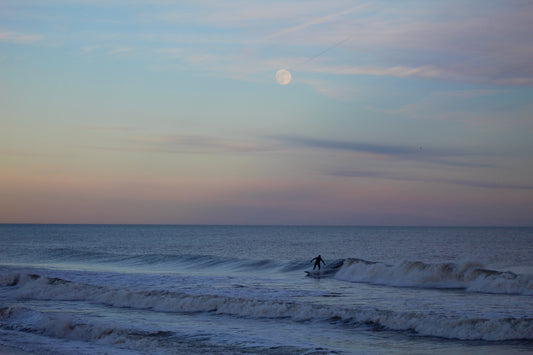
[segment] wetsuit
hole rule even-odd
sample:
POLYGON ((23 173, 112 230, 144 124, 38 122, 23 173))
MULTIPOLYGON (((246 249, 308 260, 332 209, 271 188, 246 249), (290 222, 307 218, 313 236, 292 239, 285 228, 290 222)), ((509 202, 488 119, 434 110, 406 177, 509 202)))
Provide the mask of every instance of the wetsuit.
POLYGON ((322 259, 320 255, 318 255, 318 256, 312 259, 311 262, 313 262, 314 261, 315 263, 313 267, 313 269, 314 271, 317 266, 320 271, 321 266, 320 268, 320 262, 324 263, 325 266, 325 263, 323 259, 322 259))

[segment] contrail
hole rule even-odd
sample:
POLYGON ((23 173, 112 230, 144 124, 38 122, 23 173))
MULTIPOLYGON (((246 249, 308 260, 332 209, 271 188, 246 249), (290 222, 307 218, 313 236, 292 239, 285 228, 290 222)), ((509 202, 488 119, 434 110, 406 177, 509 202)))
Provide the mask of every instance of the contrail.
POLYGON ((352 37, 347 37, 340 41, 339 41, 325 49, 321 51, 307 59, 297 64, 286 69, 281 69, 276 72, 276 81, 281 85, 287 85, 292 81, 292 77, 290 71, 296 68, 301 65, 313 60, 329 51, 330 50, 336 47, 349 40, 352 37))
POLYGON ((304 62, 302 63, 308 62, 324 54, 330 50, 336 47, 349 40, 352 37, 348 37, 334 44, 322 51, 316 54, 308 59, 304 62))
POLYGON ((332 49, 339 46, 345 42, 351 39, 351 37, 346 37, 323 50, 310 57, 309 58, 302 61, 289 68, 291 70, 293 70, 301 65, 311 61, 317 58, 326 53, 332 49))
POLYGON ((266 39, 270 39, 275 38, 286 35, 289 33, 303 30, 311 26, 312 26, 329 22, 337 17, 346 15, 367 7, 366 5, 360 5, 340 12, 317 18, 307 22, 278 31, 278 32, 266 37, 266 39))

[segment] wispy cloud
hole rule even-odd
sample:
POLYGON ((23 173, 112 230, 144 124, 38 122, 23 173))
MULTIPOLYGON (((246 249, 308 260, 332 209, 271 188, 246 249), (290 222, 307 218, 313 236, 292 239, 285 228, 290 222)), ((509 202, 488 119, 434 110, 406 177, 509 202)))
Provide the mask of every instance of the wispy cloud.
POLYGON ((16 32, 9 31, 0 32, 0 41, 21 44, 32 44, 36 42, 41 41, 44 37, 44 35, 38 34, 31 34, 16 32))
POLYGON ((302 83, 311 87, 316 91, 324 95, 338 100, 345 101, 350 101, 357 97, 361 95, 361 90, 352 86, 345 84, 333 83, 327 80, 322 80, 302 78, 298 79, 298 83, 302 83))
MULTIPOLYGON (((82 38, 88 43, 101 43, 100 39, 111 36, 118 43, 134 43, 138 56, 147 52, 163 54, 174 60, 178 55, 202 70, 207 66, 211 73, 234 78, 238 68, 248 68, 239 78, 250 81, 254 74, 272 71, 274 62, 287 65, 307 61, 297 69, 307 74, 352 75, 365 75, 461 82, 505 86, 533 86, 533 38, 530 34, 533 7, 527 2, 503 2, 488 0, 481 6, 475 2, 465 2, 450 7, 447 2, 421 4, 417 2, 404 3, 363 1, 354 6, 353 2, 344 0, 320 1, 249 1, 237 0, 224 2, 205 0, 187 3, 161 0, 155 10, 148 1, 108 2, 83 0, 78 2, 86 6, 110 6, 110 19, 131 25, 137 31, 123 31, 103 26, 101 31, 79 32, 77 36, 66 37, 63 33, 47 33, 47 40, 66 42, 82 38), (319 55, 321 60, 306 60, 344 39, 349 39, 342 47, 343 57, 336 51, 319 55), (120 11, 122 7, 128 7, 126 15, 112 12, 120 11), (212 61, 192 60, 211 56, 212 61)), ((0 41, 31 44, 44 39, 43 35, 9 31, 0 32, 0 41)), ((131 46, 108 49, 107 54, 115 55, 133 51, 131 46)), ((82 54, 94 51, 94 45, 81 48, 82 54)), ((88 23, 102 20, 89 17, 83 20, 88 23)))
MULTIPOLYGON (((296 56, 285 58, 249 57, 245 59, 258 71, 273 70, 266 62, 285 63, 285 67, 296 63, 307 62, 297 67, 300 72, 340 75, 360 75, 385 76, 508 86, 533 86, 533 39, 529 36, 530 20, 533 9, 516 3, 499 3, 493 10, 466 3, 459 7, 435 6, 399 6, 364 2, 355 7, 347 1, 328 2, 326 9, 318 3, 308 6, 301 2, 282 3, 274 2, 235 2, 220 4, 209 2, 200 2, 186 11, 164 14, 164 20, 178 24, 189 12, 198 13, 196 24, 209 23, 213 28, 201 40, 212 38, 212 43, 220 43, 223 38, 232 40, 235 45, 260 47, 275 45, 296 56), (304 53, 316 54, 343 39, 350 39, 342 45, 344 53, 351 53, 352 58, 372 57, 373 65, 360 59, 347 64, 338 57, 338 53, 323 56, 322 60, 307 61, 311 56, 301 58, 304 53), (217 28, 225 30, 220 33, 229 33, 226 37, 218 35, 217 28), (470 14, 467 21, 464 14, 470 14)), ((223 73, 232 68, 213 64, 212 69, 223 73)), ((229 53, 215 53, 210 45, 210 54, 216 57, 234 55, 229 53)), ((243 66, 242 61, 236 60, 235 65, 243 66)))
POLYGON ((410 78, 437 79, 447 81, 456 81, 485 84, 491 84, 505 86, 526 86, 533 85, 533 75, 530 77, 511 77, 505 78, 495 77, 487 73, 487 75, 476 75, 468 71, 468 68, 460 69, 434 65, 425 65, 417 67, 398 66, 390 67, 368 66, 351 66, 315 64, 311 66, 307 65, 302 70, 310 72, 340 75, 359 75, 386 76, 404 78, 410 78))
POLYGON ((318 25, 323 24, 330 23, 335 20, 342 16, 346 15, 351 14, 359 10, 367 8, 367 5, 361 5, 354 7, 334 13, 324 16, 317 17, 290 27, 281 30, 264 38, 269 40, 283 36, 285 36, 291 33, 301 31, 306 29, 309 27, 318 25))
MULTIPOLYGON (((117 146, 90 146, 90 148, 119 151, 141 151, 167 153, 206 154, 232 154, 268 152, 279 151, 277 152, 289 151, 297 148, 336 151, 354 153, 381 160, 397 160, 416 161, 447 166, 470 167, 487 167, 493 165, 480 162, 478 158, 473 162, 469 158, 477 154, 472 152, 458 149, 439 149, 427 147, 404 145, 394 145, 349 141, 332 140, 282 135, 252 136, 245 138, 236 138, 207 135, 154 135, 133 137, 127 145, 117 146)), ((133 128, 111 127, 84 127, 93 130, 122 131, 131 131, 133 128)))
POLYGON ((241 28, 254 29, 258 27, 267 28, 276 28, 279 33, 279 24, 286 24, 284 31, 297 26, 305 27, 310 25, 330 21, 342 12, 347 12, 349 8, 354 6, 351 2, 343 0, 330 2, 301 0, 287 1, 257 1, 235 0, 222 2, 209 0, 194 1, 194 5, 182 7, 180 11, 171 9, 154 17, 159 21, 204 24, 211 26, 230 28, 241 28), (325 17, 323 13, 333 13, 325 17))
POLYGON ((328 175, 352 178, 361 178, 382 179, 400 181, 408 181, 430 183, 450 184, 470 187, 490 189, 526 190, 533 190, 533 185, 529 184, 512 184, 489 181, 477 181, 462 179, 435 177, 424 177, 398 173, 390 172, 366 170, 354 170, 332 169, 324 172, 328 175))
POLYGON ((104 131, 123 132, 128 132, 133 131, 138 129, 138 128, 122 126, 99 126, 87 125, 85 126, 81 126, 81 128, 89 130, 98 131, 104 131))
POLYGON ((273 135, 271 138, 285 143, 290 146, 321 149, 360 152, 378 155, 412 157, 453 157, 469 155, 471 153, 455 149, 442 149, 424 148, 420 146, 398 145, 376 144, 363 142, 330 140, 324 139, 302 137, 283 135, 273 135))
MULTIPOLYGON (((83 148, 102 150, 132 152, 174 153, 195 154, 236 154, 255 153, 281 150, 285 148, 280 144, 275 144, 264 139, 262 140, 254 136, 249 139, 245 138, 237 138, 209 135, 197 135, 191 134, 187 135, 171 134, 166 135, 150 135, 130 137, 128 141, 123 141, 119 144, 113 145, 82 145, 83 148)), ((91 126, 83 126, 84 129, 97 131, 122 132, 127 133, 138 129, 131 127, 91 126)))
POLYGON ((438 165, 464 167, 487 167, 493 165, 480 162, 476 152, 454 148, 439 149, 425 146, 407 145, 397 145, 351 141, 333 140, 283 135, 272 135, 268 137, 281 143, 287 148, 301 148, 350 152, 360 154, 382 160, 382 159, 416 161, 438 165), (476 157, 475 161, 472 161, 471 157, 476 157))
POLYGON ((80 48, 80 54, 87 54, 92 53, 98 49, 99 47, 100 46, 92 45, 90 46, 84 46, 80 48))
POLYGON ((466 124, 477 129, 497 131, 520 127, 527 130, 532 128, 531 113, 533 105, 530 101, 523 102, 518 100, 510 104, 503 104, 498 98, 512 93, 514 89, 506 88, 505 90, 499 89, 482 89, 466 90, 436 91, 419 98, 415 101, 407 103, 395 108, 382 108, 374 106, 365 107, 371 111, 386 113, 399 117, 420 120, 436 120, 466 124))
POLYGON ((321 73, 341 75, 362 75, 385 76, 389 76, 406 78, 410 77, 431 78, 460 79, 461 76, 433 65, 428 65, 417 67, 409 67, 401 66, 389 67, 367 66, 335 66, 315 65, 310 67, 308 66, 304 69, 307 71, 321 73))
POLYGON ((163 48, 156 51, 156 53, 161 54, 169 55, 173 57, 178 57, 183 55, 185 51, 184 50, 183 48, 175 48, 169 47, 167 48, 163 48))
POLYGON ((125 53, 130 52, 134 49, 131 47, 119 47, 109 51, 108 54, 111 55, 116 55, 125 53))
POLYGON ((365 143, 349 141, 340 141, 312 138, 278 135, 280 136, 271 136, 275 139, 296 147, 319 148, 317 149, 337 150, 350 151, 384 155, 408 155, 421 154, 421 149, 418 147, 400 146, 365 143))
POLYGON ((251 153, 275 150, 280 148, 272 144, 263 144, 259 143, 255 140, 248 141, 240 139, 225 138, 205 135, 165 135, 163 136, 148 136, 133 138, 134 145, 123 149, 115 147, 97 147, 101 149, 139 151, 161 152, 168 153, 208 154, 241 153, 251 153))

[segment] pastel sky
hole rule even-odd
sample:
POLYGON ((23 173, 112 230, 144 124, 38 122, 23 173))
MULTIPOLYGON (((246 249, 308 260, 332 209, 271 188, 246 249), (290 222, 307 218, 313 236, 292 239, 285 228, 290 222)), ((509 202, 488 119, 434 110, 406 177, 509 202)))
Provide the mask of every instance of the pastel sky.
POLYGON ((108 223, 418 225, 533 225, 533 2, 528 0, 360 1, 328 0, 313 1, 29 0, 0 0, 0 223, 108 223), (282 68, 291 73, 291 83, 280 86, 275 73, 282 68))

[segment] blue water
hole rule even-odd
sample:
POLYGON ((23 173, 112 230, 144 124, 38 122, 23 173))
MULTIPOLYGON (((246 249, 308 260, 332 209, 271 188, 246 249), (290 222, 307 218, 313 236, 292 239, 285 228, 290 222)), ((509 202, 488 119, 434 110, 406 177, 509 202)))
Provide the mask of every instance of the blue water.
POLYGON ((199 226, 73 225, 0 225, 0 344, 39 354, 105 353, 178 354, 226 353, 239 354, 379 354, 524 353, 533 352, 533 228, 422 228, 199 226), (309 261, 319 253, 327 265, 313 277, 305 277, 312 265, 309 261))

